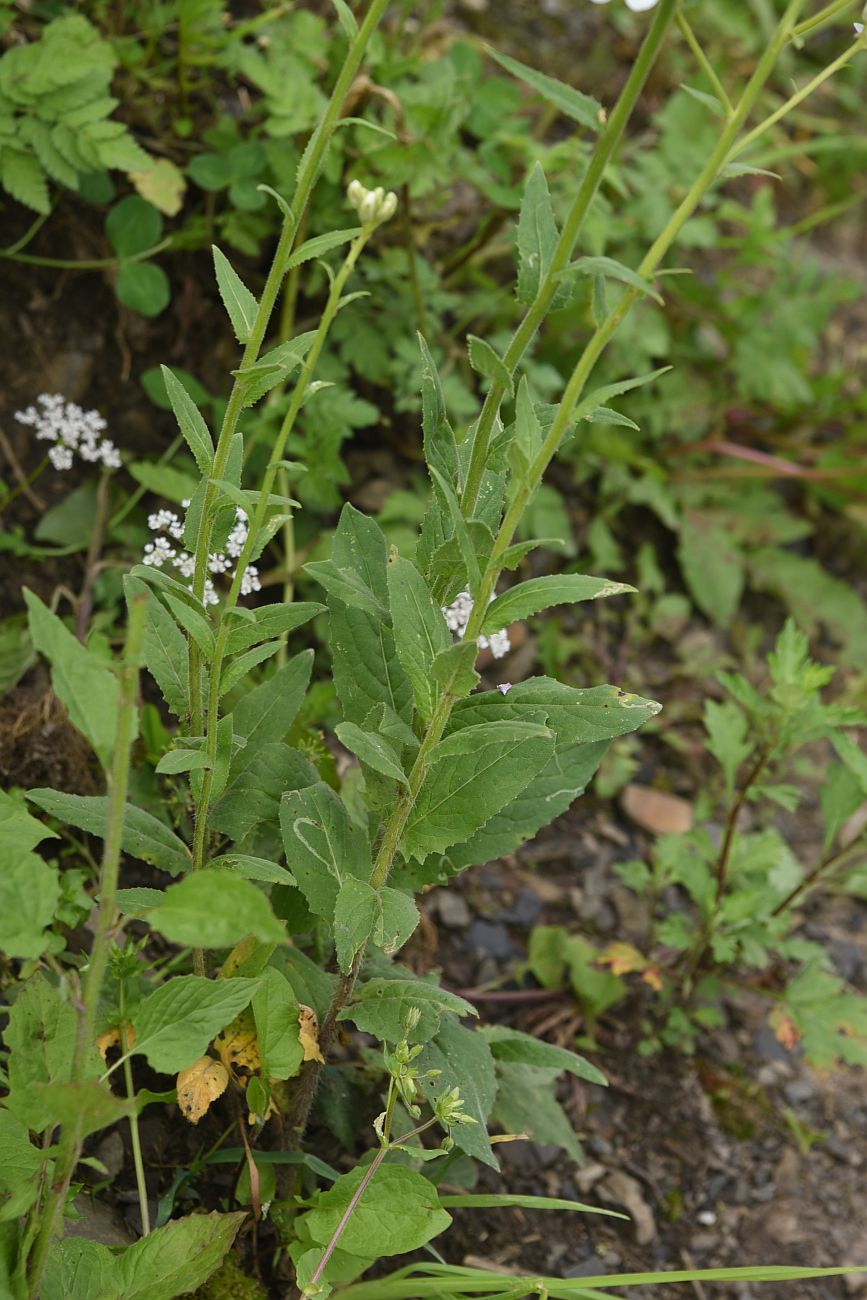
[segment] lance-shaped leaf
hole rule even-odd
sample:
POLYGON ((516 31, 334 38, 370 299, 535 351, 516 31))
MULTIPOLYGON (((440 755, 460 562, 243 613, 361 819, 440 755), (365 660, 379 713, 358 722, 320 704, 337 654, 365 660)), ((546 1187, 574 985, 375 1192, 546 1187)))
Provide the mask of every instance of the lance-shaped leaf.
POLYGON ((379 891, 373 935, 373 942, 388 955, 396 953, 407 941, 415 930, 420 920, 418 909, 412 897, 400 890, 385 886, 379 891))
POLYGON ((371 885, 365 881, 350 876, 343 880, 338 893, 334 910, 333 926, 336 956, 341 971, 346 974, 350 969, 355 956, 371 935, 378 908, 377 894, 371 885))
POLYGON ((606 579, 574 574, 560 574, 529 579, 510 588, 488 606, 482 626, 482 634, 490 635, 508 625, 552 606, 618 595, 635 591, 635 587, 606 579))
POLYGON ((429 720, 436 704, 439 692, 431 670, 437 655, 451 646, 452 642, 441 608, 437 605, 423 577, 410 561, 398 556, 388 566, 388 589, 397 653, 401 664, 412 686, 417 709, 425 720, 429 720))
POLYGON ((480 337, 468 334, 467 339, 470 363, 473 369, 489 380, 493 384, 499 384, 510 397, 513 392, 513 385, 511 376, 503 361, 490 344, 480 337))
POLYGON ((128 601, 139 594, 147 593, 149 597, 147 606, 143 648, 143 660, 147 670, 154 679, 170 711, 178 717, 185 716, 188 699, 188 653, 186 640, 177 623, 151 589, 139 579, 128 575, 124 579, 124 589, 128 601))
POLYGON ((526 304, 534 300, 550 265, 559 238, 545 175, 538 161, 533 167, 528 178, 520 211, 517 232, 517 246, 519 259, 517 293, 520 302, 526 304))
POLYGON ((499 738, 496 724, 468 729, 463 737, 455 735, 451 749, 448 738, 441 743, 440 761, 433 763, 421 786, 403 836, 403 847, 408 854, 421 861, 430 853, 443 852, 452 845, 468 838, 515 798, 549 761, 554 749, 554 734, 537 722, 538 712, 533 721, 516 730, 511 723, 499 738), (478 744, 472 744, 477 734, 478 744))
POLYGON ((574 688, 546 677, 537 677, 518 684, 503 695, 496 691, 485 692, 457 702, 452 712, 446 734, 458 729, 500 719, 537 720, 540 710, 547 716, 547 725, 556 733, 558 744, 607 740, 633 731, 660 712, 661 705, 610 685, 588 688, 574 688))
POLYGON ((363 730, 356 723, 347 722, 337 725, 335 731, 341 742, 365 764, 381 774, 399 782, 403 785, 408 785, 407 778, 396 759, 393 748, 378 735, 363 730))
POLYGON ((604 113, 598 101, 570 86, 490 47, 486 47, 489 54, 504 68, 535 91, 564 114, 591 130, 597 131, 604 122, 604 113))
POLYGON ((458 451, 454 432, 448 420, 444 396, 436 365, 424 337, 418 334, 422 360, 422 415, 423 441, 426 463, 435 469, 457 490, 460 482, 458 451))
POLYGON ((110 667, 83 646, 56 615, 52 613, 35 594, 24 587, 23 593, 28 610, 28 620, 31 637, 35 646, 50 663, 53 689, 68 711, 70 722, 90 743, 104 767, 111 762, 116 731, 118 682, 110 667))
POLYGON ((563 744, 558 746, 548 763, 505 807, 465 841, 455 843, 437 863, 432 857, 421 870, 421 878, 412 872, 413 878, 428 884, 445 880, 470 866, 488 863, 513 852, 566 810, 582 794, 608 749, 607 740, 585 744, 563 744))
MULTIPOLYGON (((186 871, 190 867, 191 857, 190 850, 167 826, 152 815, 133 805, 124 805, 124 818, 121 844, 124 851, 173 875, 186 871)), ((104 796, 81 796, 62 793, 49 788, 28 790, 27 798, 59 820, 104 839, 108 812, 108 799, 104 796)))
POLYGON ((288 377, 302 362, 311 348, 316 336, 316 331, 307 331, 277 346, 261 356, 254 365, 231 372, 243 380, 243 406, 247 408, 253 405, 278 384, 284 383, 288 377))
POLYGON ((164 365, 161 368, 166 391, 180 430, 193 455, 200 472, 204 475, 209 475, 212 467, 214 451, 210 433, 200 412, 186 388, 176 377, 170 369, 164 365))
POLYGON ((304 699, 312 670, 313 650, 306 650, 295 656, 269 678, 242 697, 233 713, 234 734, 247 742, 232 759, 231 772, 234 777, 251 764, 262 747, 283 739, 291 726, 304 699))
POLYGON ((375 521, 366 517, 347 504, 342 510, 332 547, 332 554, 329 560, 307 564, 304 570, 321 583, 330 596, 345 604, 390 622, 386 576, 386 544, 384 535, 375 521))
POLYGON ((663 299, 650 283, 631 268, 611 258, 604 256, 586 256, 578 259, 565 268, 560 279, 567 280, 575 276, 599 276, 616 280, 652 298, 662 306, 663 299))
POLYGON ((262 607, 252 612, 254 616, 252 620, 238 623, 228 634, 225 652, 229 655, 233 655, 257 644, 294 631, 312 618, 325 611, 326 607, 316 602, 296 602, 291 604, 281 603, 262 607))
POLYGON ((439 1075, 432 1080, 425 1080, 422 1086, 429 1101, 456 1087, 459 1088, 464 1111, 476 1121, 473 1125, 456 1125, 451 1133, 457 1148, 495 1169, 499 1167, 488 1136, 487 1124, 495 1099, 497 1087, 494 1060, 486 1038, 477 1029, 465 1027, 451 1017, 445 1017, 441 1023, 438 1033, 426 1046, 418 1061, 420 1071, 439 1070, 439 1075))
POLYGON ((343 803, 331 788, 321 781, 304 789, 291 791, 284 795, 280 808, 280 820, 287 863, 314 914, 331 921, 340 888, 347 877, 368 881, 373 868, 366 836, 350 819, 343 803))
POLYGON ((330 627, 334 682, 346 721, 362 725, 373 708, 384 705, 392 713, 408 723, 412 716, 413 690, 399 660, 392 629, 379 617, 349 606, 335 599, 330 599, 331 623, 330 627))
POLYGON ((580 420, 586 420, 598 408, 612 399, 636 388, 648 385, 670 370, 671 366, 665 366, 641 376, 611 383, 594 390, 581 400, 576 407, 572 417, 572 426, 580 420))
POLYGON ((493 1057, 501 1061, 566 1071, 584 1080, 607 1087, 607 1080, 602 1072, 577 1053, 535 1038, 528 1034, 503 1026, 485 1026, 480 1032, 486 1037, 493 1057))
POLYGON ((249 340, 258 310, 258 301, 244 284, 222 252, 216 246, 212 246, 215 271, 218 288, 238 342, 246 344, 249 340))
POLYGON ((294 251, 287 260, 285 268, 287 271, 308 261, 322 256, 326 253, 348 242, 361 233, 361 226, 331 231, 307 240, 294 251))

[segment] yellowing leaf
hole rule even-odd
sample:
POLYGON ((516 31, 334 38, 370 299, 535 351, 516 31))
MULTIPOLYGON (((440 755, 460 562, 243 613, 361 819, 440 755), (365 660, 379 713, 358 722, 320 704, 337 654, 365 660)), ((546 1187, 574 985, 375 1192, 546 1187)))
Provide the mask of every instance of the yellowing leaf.
POLYGON ((223 1064, 236 1078, 244 1079, 261 1070, 261 1061, 254 1017, 251 1011, 245 1009, 220 1034, 213 1044, 223 1064))
POLYGON ((786 1011, 777 1008, 769 1015, 769 1023, 777 1040, 789 1051, 795 1047, 801 1036, 797 1027, 786 1011))
POLYGON ((141 197, 153 204, 158 210, 168 216, 174 216, 180 211, 186 186, 186 180, 177 166, 168 159, 160 159, 148 171, 130 171, 128 177, 141 197))
MULTIPOLYGON (((108 1052, 114 1047, 120 1049, 121 1045, 119 1025, 105 1031, 96 1038, 96 1046, 103 1060, 107 1064, 108 1052)), ((129 1051, 136 1043, 136 1033, 133 1025, 127 1024, 125 1028, 126 1047, 129 1051)))
POLYGON ((597 963, 609 965, 613 975, 619 976, 637 971, 644 971, 648 965, 647 959, 633 946, 624 942, 613 942, 596 959, 597 963))
POLYGON ((205 1054, 188 1069, 181 1071, 177 1077, 177 1097, 179 1106, 185 1118, 194 1124, 206 1113, 212 1102, 222 1095, 227 1086, 229 1078, 228 1071, 222 1063, 205 1054))
POLYGON ((324 1064, 324 1060, 319 1047, 319 1025, 315 1010, 303 1004, 299 1004, 299 1040, 304 1052, 304 1062, 314 1060, 324 1064))

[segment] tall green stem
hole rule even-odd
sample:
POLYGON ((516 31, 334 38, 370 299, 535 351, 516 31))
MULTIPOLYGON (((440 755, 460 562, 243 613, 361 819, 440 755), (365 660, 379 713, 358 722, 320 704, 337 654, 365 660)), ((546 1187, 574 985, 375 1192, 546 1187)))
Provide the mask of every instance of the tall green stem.
MULTIPOLYGON (((105 973, 117 915, 115 906, 132 746, 136 735, 138 678, 145 622, 147 594, 131 600, 124 658, 118 673, 119 687, 116 736, 111 769, 108 775, 108 810, 99 885, 99 902, 91 951, 83 986, 70 1073, 70 1082, 79 1082, 87 1078, 87 1065, 93 1046, 97 1005, 105 973)), ((35 1243, 28 1273, 28 1297, 37 1300, 49 1248, 61 1225, 67 1193, 81 1149, 80 1125, 65 1126, 61 1134, 54 1176, 42 1214, 40 1230, 35 1243)))
MULTIPOLYGON (((560 283, 559 276, 567 266, 585 219, 601 183, 606 169, 621 141, 628 121, 658 54, 675 12, 679 0, 662 0, 657 9, 645 40, 616 104, 599 138, 566 220, 546 274, 533 301, 516 331, 503 357, 505 367, 511 376, 546 316, 560 283)), ((462 512, 469 519, 475 508, 487 462, 492 432, 497 414, 506 391, 504 384, 494 382, 486 397, 475 429, 467 479, 461 497, 462 512)))
POLYGON ((255 545, 265 524, 271 493, 284 455, 286 444, 309 389, 310 382, 332 323, 338 311, 343 290, 362 250, 374 228, 367 225, 352 244, 344 262, 334 279, 319 323, 314 341, 304 363, 287 411, 273 445, 269 463, 261 483, 257 505, 249 524, 247 538, 237 561, 234 577, 229 592, 222 603, 220 628, 217 635, 213 660, 210 666, 206 736, 210 767, 204 770, 200 794, 198 798, 192 869, 197 870, 203 867, 207 840, 207 818, 217 757, 217 730, 222 670, 229 630, 227 615, 237 604, 244 574, 253 557, 255 545))
MULTIPOLYGON (((348 50, 327 106, 302 159, 295 192, 289 212, 284 221, 277 247, 239 367, 241 372, 254 363, 259 354, 285 273, 285 269, 300 223, 320 170, 333 132, 338 122, 343 103, 357 72, 369 40, 381 19, 389 0, 371 0, 371 4, 348 50)), ((230 449, 243 406, 244 382, 240 375, 232 387, 217 443, 212 470, 205 492, 195 551, 194 593, 201 600, 204 595, 211 538, 218 491, 213 482, 224 477, 230 449)), ((192 640, 189 647, 190 686, 190 724, 193 735, 202 732, 202 674, 200 653, 192 640)))

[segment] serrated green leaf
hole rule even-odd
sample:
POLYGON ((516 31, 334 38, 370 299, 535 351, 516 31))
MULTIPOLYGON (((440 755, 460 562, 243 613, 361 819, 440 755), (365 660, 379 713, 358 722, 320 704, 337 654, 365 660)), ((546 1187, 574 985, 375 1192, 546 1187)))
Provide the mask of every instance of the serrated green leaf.
POLYGON ((511 376, 503 362, 491 345, 481 338, 474 335, 468 335, 467 340, 470 363, 473 369, 489 380, 493 384, 498 384, 503 387, 508 395, 512 396, 514 390, 511 376))
POLYGON ((373 868, 366 836, 350 819, 343 803, 330 787, 321 781, 304 789, 287 792, 280 803, 280 818, 287 863, 314 914, 331 921, 341 884, 349 876, 368 881, 373 868))
POLYGON ((430 853, 442 853, 452 845, 468 838, 510 802, 546 765, 554 750, 554 738, 540 729, 536 735, 498 741, 434 764, 423 781, 404 832, 403 845, 405 852, 421 862, 430 853))
MULTIPOLYGON (((190 850, 167 826, 145 811, 127 803, 124 809, 124 822, 121 842, 124 852, 149 863, 175 876, 189 869, 191 858, 190 850)), ((29 790, 26 797, 52 816, 89 833, 104 838, 109 805, 106 796, 81 796, 63 793, 47 788, 29 790)))
POLYGON ((375 734, 365 731, 354 723, 346 722, 336 726, 335 731, 340 741, 364 763, 383 775, 397 781, 404 786, 408 786, 408 780, 396 759, 393 749, 375 734))
MULTIPOLYGON (((201 1287, 222 1263, 246 1216, 245 1211, 223 1214, 215 1211, 208 1214, 197 1214, 171 1221, 113 1257, 110 1278, 111 1296, 121 1300, 168 1300, 201 1287)), ((76 1295, 67 1291, 67 1297, 76 1295)))
POLYGON ((5 145, 0 156, 0 182, 5 190, 20 203, 43 215, 48 215, 51 209, 46 180, 42 167, 34 156, 5 145))
POLYGON ((361 1030, 372 1034, 382 1041, 396 1043, 405 1038, 413 1042, 426 1042, 437 1033, 443 1013, 447 1012, 462 1017, 477 1014, 476 1009, 464 999, 426 981, 407 978, 388 979, 376 977, 357 987, 354 1001, 339 1014, 339 1020, 351 1020, 361 1030), (407 1015, 413 1009, 420 1013, 416 1024, 408 1026, 407 1015))
MULTIPOLYGON (((9 1011, 9 1021, 3 1035, 9 1054, 7 1108, 33 1132, 43 1132, 53 1122, 50 1112, 36 1085, 69 1081, 77 1027, 77 1019, 74 1009, 38 971, 24 985, 9 1011)), ((91 1074, 95 1072, 99 1059, 94 1052, 91 1074)))
POLYGON ((312 670, 313 650, 306 650, 296 655, 264 682, 257 686, 240 700, 233 713, 235 735, 245 741, 247 745, 234 756, 231 769, 233 777, 250 765, 261 747, 283 739, 291 726, 304 699, 312 670))
MULTIPOLYGON (((417 1249, 450 1225, 451 1217, 438 1207, 437 1190, 430 1181, 419 1174, 400 1165, 384 1164, 378 1168, 353 1212, 340 1239, 341 1250, 365 1258, 390 1256, 417 1249)), ((341 1176, 328 1191, 320 1194, 316 1207, 303 1216, 302 1223, 312 1239, 325 1247, 341 1220, 367 1171, 360 1165, 350 1173, 341 1176)))
POLYGON ((212 1039, 248 1005, 259 983, 256 979, 230 978, 214 980, 192 976, 174 976, 143 1000, 131 1018, 137 1035, 133 1051, 145 1056, 154 1069, 163 1073, 174 1074, 193 1065, 205 1052, 212 1039))
POLYGON ((27 1211, 36 1199, 39 1173, 43 1162, 43 1153, 30 1143, 27 1127, 7 1110, 0 1108, 0 1223, 6 1223, 18 1218, 27 1211))
POLYGON ((379 891, 373 935, 374 943, 388 955, 392 955, 401 949, 414 932, 420 920, 418 909, 412 897, 399 890, 386 886, 379 891))
POLYGON ((344 974, 349 972, 356 954, 366 943, 372 932, 378 904, 376 891, 364 880, 348 876, 340 884, 334 907, 333 929, 338 966, 344 974))
POLYGON ((538 293, 551 261, 558 239, 558 234, 545 175, 541 166, 537 161, 530 172, 521 206, 517 231, 517 244, 519 259, 517 290, 518 301, 525 304, 531 303, 538 293))
POLYGON ((116 730, 118 691, 117 679, 111 669, 83 646, 55 615, 25 586, 23 593, 28 611, 28 622, 33 643, 49 662, 53 689, 66 708, 72 725, 89 741, 104 767, 110 763, 113 752, 116 730))
POLYGON ((171 612, 179 624, 189 635, 200 651, 206 663, 210 663, 213 659, 215 648, 214 635, 206 617, 194 609, 187 603, 178 599, 174 595, 167 593, 164 598, 171 612))
POLYGON ((560 275, 560 279, 566 281, 573 276, 599 276, 616 280, 636 290, 663 305, 663 299, 650 282, 629 267, 611 258, 604 256, 584 256, 569 264, 560 275))
POLYGON ((214 245, 212 249, 216 276, 219 292, 230 319, 238 343, 246 344, 249 340, 258 309, 258 303, 255 297, 243 283, 222 252, 214 245))
POLYGON ((530 579, 512 587, 495 599, 487 609, 482 627, 482 634, 490 635, 511 623, 558 604, 568 604, 622 594, 636 591, 630 585, 585 575, 563 574, 530 579))
POLYGON ((402 667, 412 686, 417 708, 423 719, 430 720, 437 701, 438 691, 431 675, 432 665, 438 654, 449 648, 452 643, 441 608, 436 603, 424 579, 411 561, 398 556, 389 564, 387 574, 389 602, 394 629, 395 646, 402 667))
POLYGON ((498 1167, 487 1132, 487 1122, 493 1106, 497 1088, 494 1061, 485 1036, 475 1028, 466 1028, 450 1015, 443 1019, 435 1037, 427 1043, 418 1061, 420 1071, 439 1070, 438 1078, 422 1082, 423 1091, 430 1102, 454 1088, 459 1088, 464 1111, 476 1121, 471 1125, 456 1125, 451 1133, 457 1148, 494 1169, 498 1167))
POLYGON ((594 390, 581 400, 576 407, 572 417, 573 423, 587 419, 589 414, 612 399, 636 388, 645 386, 653 382, 671 369, 669 365, 640 376, 604 385, 594 390))
POLYGON ((597 131, 604 122, 604 113, 598 101, 572 87, 488 46, 487 51, 502 67, 534 90, 561 112, 592 131, 597 131))
POLYGON ((266 661, 282 649, 284 643, 282 639, 278 639, 254 647, 238 657, 222 670, 220 685, 220 697, 226 695, 248 675, 253 668, 266 661))
POLYGON ((188 698, 188 660, 187 643, 177 624, 152 591, 140 580, 127 575, 124 580, 124 589, 128 601, 139 594, 148 593, 148 599, 143 646, 143 659, 148 671, 154 679, 170 711, 180 718, 186 714, 188 698))
POLYGON ((498 1060, 568 1072, 586 1081, 602 1086, 608 1084, 604 1074, 579 1054, 535 1038, 528 1034, 504 1026, 497 1025, 484 1027, 481 1031, 486 1038, 493 1056, 498 1060))
POLYGON ((35 854, 2 841, 0 845, 0 950, 9 957, 22 958, 37 958, 45 951, 49 937, 45 930, 53 920, 55 910, 61 898, 61 888, 57 869, 35 854))
POLYGON ((321 256, 337 247, 341 246, 353 239, 361 233, 361 227, 355 227, 330 231, 308 240, 297 248, 286 261, 286 272, 308 261, 321 256))

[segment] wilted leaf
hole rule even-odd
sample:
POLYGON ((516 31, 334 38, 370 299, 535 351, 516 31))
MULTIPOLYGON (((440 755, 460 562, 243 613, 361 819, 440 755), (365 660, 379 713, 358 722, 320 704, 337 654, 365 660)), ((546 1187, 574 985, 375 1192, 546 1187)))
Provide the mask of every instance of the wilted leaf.
POLYGON ((223 1063, 205 1055, 196 1062, 188 1069, 180 1072, 177 1077, 177 1100, 182 1113, 191 1123, 196 1124, 207 1111, 212 1103, 225 1091, 229 1078, 228 1071, 223 1063))
POLYGON ((319 1045, 319 1024, 317 1015, 313 1009, 303 1004, 299 1004, 298 1008, 299 1032, 299 1040, 303 1048, 305 1062, 314 1060, 324 1064, 324 1058, 321 1053, 319 1045))

